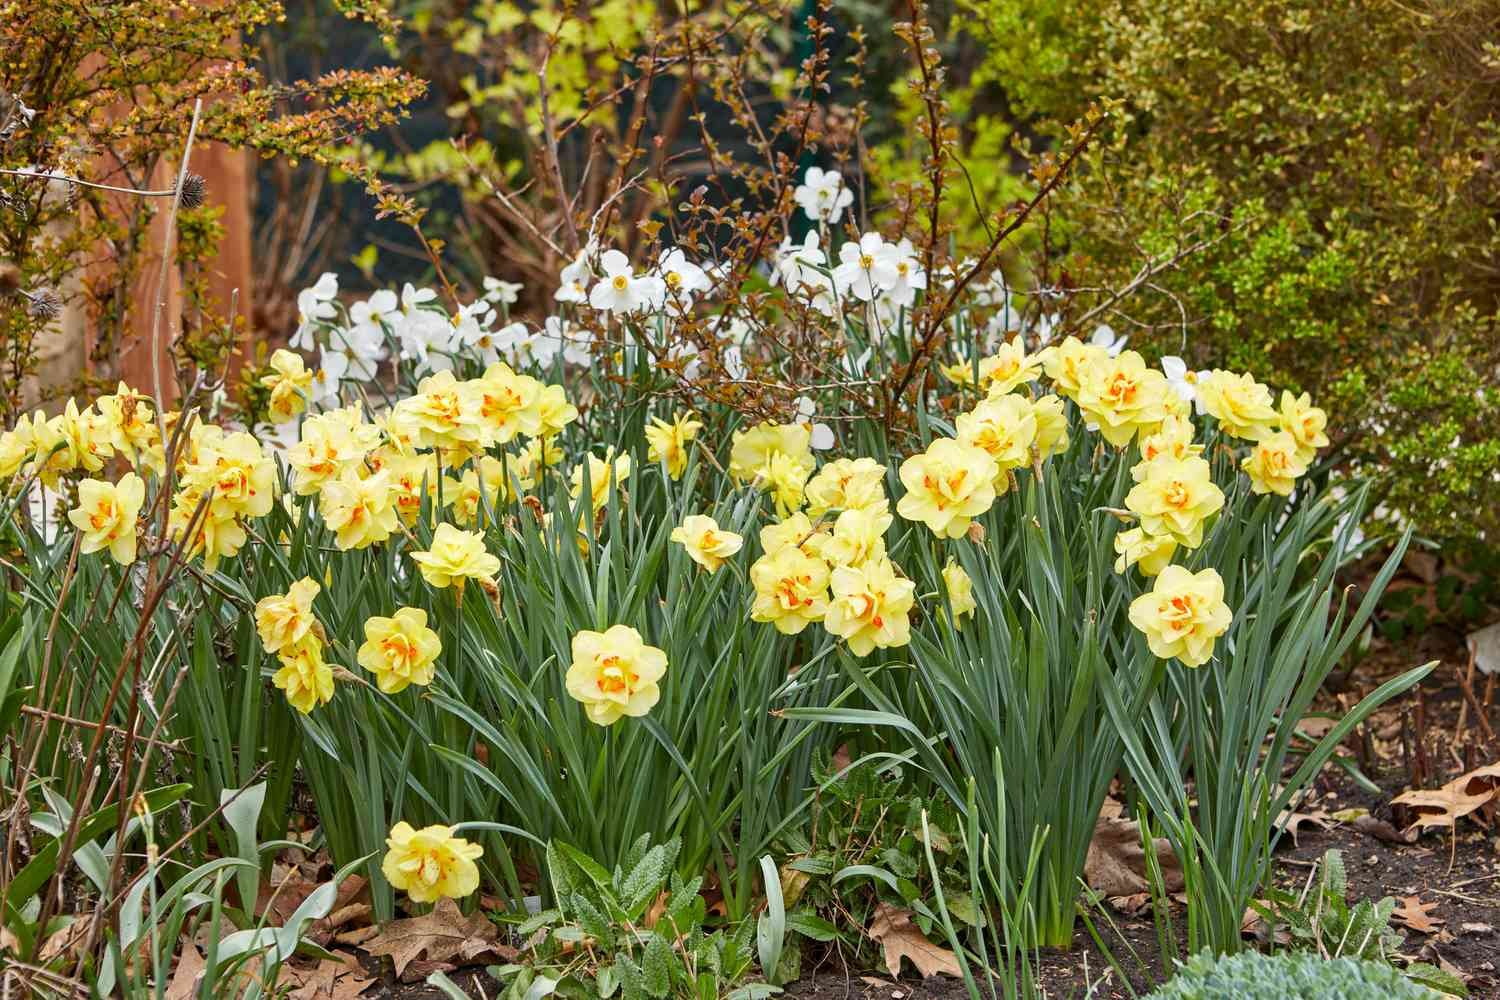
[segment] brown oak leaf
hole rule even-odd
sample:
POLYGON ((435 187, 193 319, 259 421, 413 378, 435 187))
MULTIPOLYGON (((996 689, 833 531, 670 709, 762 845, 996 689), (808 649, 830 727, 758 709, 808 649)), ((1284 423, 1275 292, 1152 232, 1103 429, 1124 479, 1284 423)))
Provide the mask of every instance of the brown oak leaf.
MULTIPOLYGON (((1112 818, 1101 815, 1088 848, 1084 870, 1084 880, 1089 887, 1110 897, 1126 897, 1149 891, 1145 855, 1138 823, 1124 818, 1112 818)), ((1167 892, 1174 892, 1183 888, 1182 874, 1166 838, 1157 838, 1154 845, 1167 892)))
POLYGON ((1443 918, 1431 916, 1431 912, 1439 906, 1437 902, 1425 903, 1416 896, 1405 896, 1400 899, 1401 905, 1393 912, 1392 919, 1410 929, 1425 934, 1434 934, 1438 932, 1441 924, 1445 922, 1443 918))
POLYGON ((391 921, 382 926, 377 934, 362 945, 370 955, 386 955, 392 958, 397 976, 401 976, 409 964, 420 957, 434 963, 469 964, 484 955, 497 955, 507 961, 515 957, 515 950, 499 943, 497 928, 480 913, 465 917, 452 899, 439 899, 432 912, 416 917, 391 921))
POLYGON ((353 1000, 376 981, 349 955, 339 954, 333 959, 323 959, 313 964, 290 963, 281 967, 276 986, 286 990, 287 1000, 353 1000))
POLYGON ((867 934, 882 946, 886 969, 894 977, 899 975, 902 959, 908 959, 924 978, 939 974, 959 977, 962 973, 953 952, 931 943, 911 922, 912 911, 882 903, 877 905, 867 934))
POLYGON ((1425 829, 1429 827, 1453 827, 1459 819, 1477 811, 1492 802, 1500 802, 1500 762, 1475 769, 1449 782, 1438 789, 1415 789, 1404 792, 1393 799, 1392 803, 1406 806, 1416 812, 1416 818, 1407 829, 1425 829))

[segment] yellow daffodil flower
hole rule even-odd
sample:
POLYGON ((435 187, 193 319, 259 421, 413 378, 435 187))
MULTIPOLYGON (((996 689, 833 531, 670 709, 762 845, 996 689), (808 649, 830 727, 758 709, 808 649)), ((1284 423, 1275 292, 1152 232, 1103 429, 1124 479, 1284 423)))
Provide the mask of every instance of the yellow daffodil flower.
POLYGON ((683 546, 692 560, 710 572, 718 570, 726 559, 742 549, 743 539, 739 534, 721 529, 713 517, 705 515, 689 515, 670 533, 670 540, 683 546))
POLYGON ((1142 460, 1132 471, 1133 478, 1139 481, 1144 475, 1149 463, 1162 456, 1180 460, 1201 455, 1204 446, 1194 443, 1195 430, 1189 418, 1178 415, 1168 415, 1154 432, 1140 437, 1139 449, 1142 460))
POLYGON ((254 615, 256 627, 266 651, 274 654, 297 645, 312 631, 315 620, 312 610, 313 600, 322 588, 311 578, 305 577, 291 585, 285 595, 275 594, 264 597, 257 602, 254 615))
POLYGON ((1272 432, 1279 419, 1269 388, 1258 382, 1250 374, 1241 374, 1215 369, 1198 382, 1196 389, 1198 401, 1202 411, 1218 420, 1222 430, 1231 436, 1251 440, 1259 440, 1272 432))
POLYGON ((287 701, 299 712, 306 715, 319 705, 330 702, 334 694, 333 670, 324 662, 322 642, 314 635, 307 635, 295 645, 281 649, 278 655, 281 666, 272 676, 273 685, 284 692, 287 701))
MULTIPOLYGON (((567 400, 562 385, 545 385, 538 396, 537 407, 540 423, 538 437, 551 438, 578 418, 578 409, 567 400)), ((549 461, 549 466, 556 463, 549 461)))
POLYGON ((1136 565, 1145 576, 1156 576, 1168 565, 1177 548, 1177 543, 1171 535, 1153 535, 1138 527, 1115 534, 1114 547, 1117 557, 1115 571, 1123 574, 1131 565, 1136 565))
POLYGON ((874 508, 887 509, 889 504, 884 487, 886 467, 867 456, 855 459, 842 458, 827 463, 809 480, 804 489, 808 516, 817 517, 832 510, 844 510, 874 508))
POLYGON ((1037 430, 1036 418, 1031 403, 1019 395, 999 395, 982 400, 972 411, 958 415, 956 422, 957 439, 961 442, 981 449, 989 455, 995 466, 994 486, 997 494, 1005 494, 1010 482, 1009 471, 1029 465, 1037 430))
POLYGON ((830 572, 826 562, 805 552, 794 544, 788 544, 757 559, 750 568, 750 579, 756 593, 752 608, 752 620, 771 623, 783 634, 799 634, 809 623, 821 621, 827 608, 827 590, 830 572))
POLYGON ((1298 396, 1283 390, 1279 414, 1279 428, 1283 431, 1290 433, 1297 443, 1300 456, 1306 464, 1310 464, 1317 450, 1328 445, 1329 440, 1326 434, 1327 416, 1322 409, 1311 405, 1311 394, 1305 393, 1298 396))
POLYGON ((991 398, 1003 396, 1038 378, 1042 371, 1044 359, 1041 355, 1028 355, 1020 336, 1000 345, 996 353, 980 361, 980 379, 991 398))
POLYGON ((653 417, 644 432, 649 447, 647 456, 651 461, 664 463, 671 479, 676 480, 682 476, 688 464, 689 446, 703 425, 689 413, 676 414, 670 422, 653 417))
POLYGON ((1178 459, 1164 456, 1146 464, 1140 480, 1125 497, 1126 507, 1140 517, 1140 526, 1150 535, 1168 536, 1188 549, 1201 545, 1204 522, 1224 506, 1224 494, 1212 481, 1209 462, 1197 457, 1178 459))
POLYGON ((500 570, 500 558, 486 552, 482 535, 461 530, 445 522, 437 527, 428 550, 412 552, 411 556, 427 583, 436 588, 446 588, 456 584, 461 586, 466 579, 489 580, 500 570))
POLYGON ((108 549, 113 559, 122 566, 135 562, 137 537, 137 518, 145 496, 144 482, 133 472, 124 474, 116 484, 94 479, 81 480, 78 487, 78 505, 68 513, 68 519, 81 533, 80 552, 87 554, 108 549))
POLYGON ((540 406, 542 384, 532 377, 514 372, 507 364, 500 362, 490 366, 474 384, 478 399, 479 416, 486 430, 483 439, 486 443, 504 445, 515 439, 519 434, 534 435, 542 430, 542 418, 540 406))
POLYGON ((1068 424, 1062 397, 1044 394, 1032 403, 1032 414, 1037 426, 1034 444, 1037 459, 1042 460, 1066 450, 1070 443, 1068 424))
MULTIPOLYGON (((603 460, 591 454, 586 456, 588 472, 588 485, 590 492, 590 510, 597 514, 609 501, 612 492, 611 483, 622 484, 631 475, 631 459, 629 455, 621 455, 612 459, 608 453, 603 460)), ((571 480, 570 497, 577 501, 584 488, 584 465, 580 464, 574 468, 571 480)))
POLYGON ((977 603, 973 595, 973 586, 971 578, 958 562, 950 557, 945 564, 941 574, 943 579, 955 629, 961 628, 961 619, 966 615, 971 615, 977 610, 977 603))
POLYGON ((868 655, 873 649, 903 646, 910 642, 909 612, 914 602, 915 583, 898 575, 889 559, 883 557, 867 561, 859 566, 838 566, 832 572, 830 581, 833 594, 822 623, 829 632, 844 639, 852 652, 860 656, 868 655))
POLYGON ((566 674, 565 685, 568 693, 582 704, 590 721, 602 726, 611 725, 623 716, 638 717, 645 716, 661 697, 658 683, 664 676, 668 665, 666 654, 658 648, 645 644, 639 632, 632 627, 616 624, 603 633, 586 630, 580 632, 572 638, 572 663, 566 674))
POLYGON ((1224 583, 1216 570, 1207 569, 1195 574, 1180 566, 1166 566, 1156 578, 1153 589, 1137 598, 1130 604, 1129 617, 1133 625, 1145 635, 1152 653, 1161 659, 1176 658, 1189 667, 1200 666, 1212 658, 1215 639, 1228 631, 1233 615, 1223 599, 1224 583))
POLYGON ((820 546, 819 555, 831 564, 857 566, 870 560, 881 559, 885 554, 885 535, 893 520, 891 513, 884 506, 846 509, 836 518, 831 536, 820 546))
POLYGON ((1058 393, 1069 398, 1076 398, 1086 373, 1095 365, 1106 364, 1110 361, 1108 351, 1101 346, 1083 343, 1074 336, 1068 336, 1060 344, 1048 347, 1039 352, 1044 371, 1058 393))
POLYGON ((1294 435, 1288 431, 1279 431, 1258 441, 1250 453, 1242 462, 1241 466, 1250 478, 1252 491, 1256 494, 1274 493, 1283 496, 1290 495, 1298 478, 1307 472, 1308 460, 1294 435))
POLYGON ((1147 366, 1141 356, 1133 351, 1124 351, 1116 357, 1096 360, 1084 369, 1076 397, 1077 404, 1085 417, 1112 446, 1124 447, 1138 434, 1149 434, 1157 428, 1166 416, 1164 403, 1171 390, 1163 373, 1147 366))
POLYGON ((404 891, 413 902, 430 903, 442 898, 459 899, 471 894, 479 887, 479 873, 475 861, 483 855, 482 846, 455 836, 449 826, 433 825, 417 830, 404 820, 393 825, 386 842, 388 849, 382 860, 382 873, 393 888, 404 891))
POLYGON ((291 420, 304 411, 314 378, 314 372, 308 370, 301 355, 285 349, 277 349, 269 360, 270 373, 260 378, 260 385, 271 390, 268 406, 268 412, 273 421, 279 423, 291 420))
POLYGON ((736 480, 743 483, 767 476, 772 455, 779 452, 810 471, 815 465, 811 447, 812 430, 809 425, 796 423, 780 425, 762 423, 753 428, 735 432, 732 439, 729 472, 736 480))
POLYGON ((386 694, 398 693, 410 685, 425 686, 432 682, 435 672, 435 662, 442 649, 440 638, 427 624, 427 614, 419 608, 403 607, 390 617, 372 616, 364 623, 365 642, 357 650, 357 663, 376 676, 379 689, 386 694))
POLYGON ((384 541, 398 530, 399 516, 393 503, 389 471, 384 471, 363 477, 352 471, 346 473, 338 480, 324 484, 319 495, 319 511, 328 527, 335 532, 335 544, 341 550, 361 549, 384 541))
POLYGON ((908 492, 898 501, 897 512, 908 520, 924 522, 938 537, 957 538, 964 534, 973 518, 989 510, 995 499, 995 468, 989 454, 982 449, 956 440, 944 438, 934 441, 924 453, 910 457, 900 466, 899 477, 908 492))

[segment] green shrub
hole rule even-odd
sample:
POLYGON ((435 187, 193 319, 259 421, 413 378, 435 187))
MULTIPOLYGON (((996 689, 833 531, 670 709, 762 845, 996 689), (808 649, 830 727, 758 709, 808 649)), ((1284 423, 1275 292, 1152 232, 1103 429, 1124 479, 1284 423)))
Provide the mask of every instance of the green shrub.
MULTIPOLYGON (((1277 384, 1311 392, 1335 414, 1338 457, 1348 467, 1390 469, 1385 506, 1436 537, 1472 537, 1500 526, 1500 339, 1496 332, 1500 238, 1492 222, 1500 199, 1500 62, 1494 5, 1482 0, 1371 5, 1350 0, 1190 0, 1172 5, 1125 0, 959 0, 955 28, 983 54, 968 87, 1003 90, 1006 103, 1021 121, 1066 121, 1093 100, 1121 99, 1127 126, 1094 151, 1050 232, 1058 252, 1044 280, 1068 288, 1122 288, 1139 274, 1142 250, 1161 260, 1204 240, 1212 244, 1150 279, 1153 292, 1099 314, 1141 347, 1182 355, 1193 365, 1252 369, 1277 384)), ((975 115, 971 127, 1010 129, 975 115)), ((1065 321, 1086 310, 1081 300, 1065 321)))
POLYGON ((1427 1000, 1438 995, 1403 978, 1399 971, 1386 964, 1345 958, 1328 960, 1306 953, 1285 953, 1271 956, 1250 952, 1219 959, 1205 953, 1190 959, 1167 985, 1148 996, 1148 1000, 1297 1000, 1303 998, 1322 1000, 1368 1000, 1378 997, 1388 1000, 1427 1000))

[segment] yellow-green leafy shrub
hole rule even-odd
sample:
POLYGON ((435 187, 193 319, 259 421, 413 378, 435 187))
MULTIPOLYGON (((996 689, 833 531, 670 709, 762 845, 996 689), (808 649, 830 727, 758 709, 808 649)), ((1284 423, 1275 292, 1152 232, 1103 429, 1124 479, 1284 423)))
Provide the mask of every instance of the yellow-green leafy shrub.
POLYGON ((1020 118, 1063 120, 1093 99, 1122 99, 1128 125, 1088 159, 1089 168, 1052 235, 1065 252, 1056 282, 1123 287, 1139 272, 1142 250, 1165 257, 1201 241, 1211 244, 1151 278, 1157 294, 1136 298, 1113 326, 1197 366, 1248 367, 1327 400, 1343 417, 1334 435, 1337 456, 1352 467, 1390 466, 1388 508, 1435 535, 1470 536, 1500 524, 1500 395, 1497 391, 1497 237, 1493 223, 1500 192, 1500 48, 1494 44, 1500 12, 1484 2, 1386 4, 1194 0, 1168 5, 1122 0, 960 0, 955 28, 977 40, 985 57, 973 80, 996 82, 1020 118))

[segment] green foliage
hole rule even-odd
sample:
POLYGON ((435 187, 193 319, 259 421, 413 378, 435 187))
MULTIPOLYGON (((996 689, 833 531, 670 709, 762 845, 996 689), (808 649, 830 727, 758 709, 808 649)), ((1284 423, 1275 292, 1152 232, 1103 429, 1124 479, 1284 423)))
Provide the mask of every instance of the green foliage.
MULTIPOLYGON (((182 785, 150 790, 136 800, 134 814, 122 824, 115 803, 82 818, 76 825, 70 858, 86 881, 71 913, 53 915, 42 925, 38 894, 65 873, 58 868, 59 848, 73 824, 73 808, 63 797, 42 788, 48 811, 32 814, 31 825, 47 839, 6 887, 0 926, 17 959, 26 958, 39 940, 68 941, 72 926, 95 919, 88 902, 97 894, 99 906, 119 905, 116 920, 105 924, 99 956, 83 955, 78 969, 92 996, 145 1000, 162 996, 184 935, 204 945, 204 966, 195 997, 255 1000, 265 995, 265 982, 275 982, 278 967, 304 945, 303 936, 313 922, 330 914, 341 882, 368 859, 356 859, 308 895, 280 927, 268 927, 244 908, 243 899, 255 900, 262 868, 270 854, 283 849, 306 850, 305 845, 279 840, 262 843, 255 832, 265 796, 265 785, 225 790, 222 816, 233 830, 236 852, 189 867, 163 857, 156 830, 158 818, 175 806, 188 790, 182 785), (144 841, 144 866, 128 875, 117 897, 112 890, 123 861, 136 857, 131 844, 144 841), (231 905, 225 889, 235 884, 239 903, 231 905)), ((40 995, 55 995, 73 969, 70 948, 43 948, 39 963, 17 982, 30 982, 40 995)))
POLYGON ((940 891, 961 923, 979 927, 985 918, 969 892, 966 853, 958 832, 962 818, 952 803, 927 797, 919 772, 893 753, 878 751, 839 766, 820 753, 813 770, 816 791, 806 824, 788 832, 779 845, 787 856, 779 876, 789 926, 801 943, 835 943, 851 952, 855 963, 876 960, 865 931, 879 903, 912 910, 914 923, 924 935, 934 931, 940 891), (925 859, 928 846, 942 862, 933 875, 925 859))
POLYGON ((1280 836, 1279 821, 1353 728, 1383 703, 1419 682, 1435 664, 1412 669, 1369 693, 1301 758, 1290 778, 1285 773, 1297 721, 1305 717, 1325 679, 1361 635, 1410 538, 1402 538, 1352 612, 1333 575, 1359 551, 1352 536, 1365 499, 1360 494, 1304 506, 1279 525, 1267 519, 1265 505, 1232 526, 1222 525, 1204 545, 1204 557, 1214 564, 1242 567, 1226 581, 1226 600, 1241 610, 1226 637, 1228 650, 1214 671, 1191 670, 1170 663, 1145 704, 1105 683, 1105 696, 1123 741, 1129 772, 1173 847, 1183 871, 1188 899, 1187 948, 1231 953, 1240 949, 1242 916, 1269 875, 1272 851, 1280 836))
MULTIPOLYGON (((1326 852, 1300 894, 1270 886, 1265 903, 1251 903, 1275 933, 1286 931, 1293 949, 1313 951, 1330 958, 1351 957, 1367 962, 1391 962, 1404 938, 1389 924, 1396 905, 1392 896, 1375 901, 1363 899, 1350 906, 1347 899, 1347 880, 1341 852, 1331 849, 1326 852)), ((1469 992, 1460 979, 1428 963, 1414 963, 1406 967, 1403 974, 1415 982, 1452 995, 1467 996, 1469 992)))
MULTIPOLYGON (((1496 205, 1499 201, 1500 65, 1494 6, 1482 0, 1374 5, 1348 0, 1192 0, 1169 4, 1119 0, 961 0, 953 29, 974 40, 983 57, 972 78, 1002 86, 1015 117, 1025 122, 1066 121, 1093 99, 1122 99, 1126 125, 1091 155, 1054 218, 1056 284, 1119 288, 1139 272, 1142 249, 1163 259, 1207 242, 1151 279, 1154 290, 1111 312, 1111 323, 1162 353, 1183 355, 1193 367, 1249 368, 1278 385, 1312 392, 1335 418, 1337 459, 1350 468, 1390 471, 1384 509, 1436 537, 1474 538, 1500 524, 1500 406, 1496 205)), ((1013 126, 975 118, 974 128, 1000 136, 1013 126)))
POLYGON ((505 920, 527 944, 520 963, 490 968, 489 972, 508 986, 502 996, 508 1000, 545 995, 585 998, 620 996, 621 1000, 676 998, 699 1000, 729 995, 728 987, 744 979, 751 970, 753 921, 747 920, 711 930, 705 928, 706 909, 701 876, 685 880, 676 873, 678 840, 652 845, 645 834, 634 843, 611 871, 576 847, 557 840, 546 846, 546 866, 556 906, 531 915, 505 920))
POLYGON ((1166 986, 1149 995, 1148 1000, 1369 1000, 1375 996, 1395 1000, 1435 1000, 1436 994, 1403 978, 1400 973, 1384 963, 1362 961, 1350 958, 1326 959, 1307 953, 1286 953, 1270 956, 1249 952, 1217 959, 1209 952, 1192 957, 1166 986))

